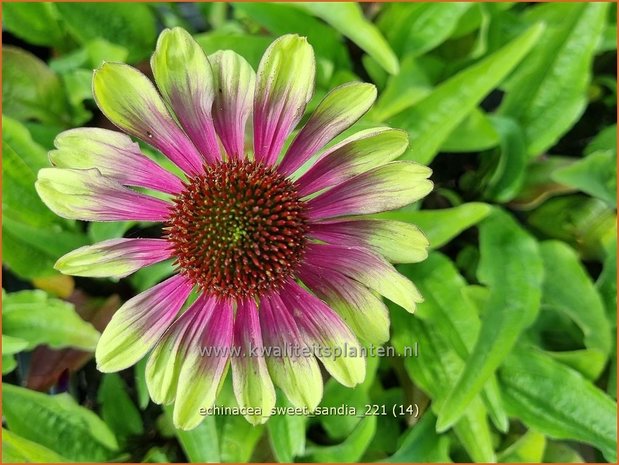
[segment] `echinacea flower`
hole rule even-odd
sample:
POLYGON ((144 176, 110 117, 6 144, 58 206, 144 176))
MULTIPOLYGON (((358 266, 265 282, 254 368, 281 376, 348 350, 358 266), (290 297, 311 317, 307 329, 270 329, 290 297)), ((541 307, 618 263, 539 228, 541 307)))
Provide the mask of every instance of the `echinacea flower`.
POLYGON ((389 338, 389 317, 381 295, 412 312, 422 298, 412 283, 399 273, 389 262, 415 262, 426 258, 427 241, 417 227, 401 222, 369 218, 363 216, 398 208, 424 197, 432 188, 429 168, 415 163, 395 160, 409 145, 406 132, 384 127, 361 131, 326 149, 327 144, 358 120, 372 105, 377 94, 374 85, 356 82, 340 85, 325 96, 287 147, 285 143, 299 122, 313 93, 315 64, 312 47, 301 37, 289 34, 274 41, 264 54, 256 74, 239 54, 223 50, 207 57, 189 34, 177 27, 161 33, 151 64, 157 88, 138 70, 121 63, 106 63, 94 72, 93 91, 98 107, 123 133, 95 128, 72 129, 59 135, 49 156, 54 167, 40 170, 35 188, 47 205, 61 217, 89 221, 130 221, 160 222, 163 226, 162 238, 121 238, 80 248, 59 259, 56 267, 65 274, 92 277, 123 277, 153 263, 173 258, 176 274, 126 302, 114 316, 101 336, 96 352, 97 367, 104 373, 126 369, 151 352, 145 371, 150 395, 156 403, 175 403, 173 419, 178 428, 193 428, 204 418, 201 409, 212 406, 230 365, 236 399, 251 423, 265 422, 275 402, 275 386, 279 387, 294 405, 314 409, 322 398, 323 381, 317 359, 338 382, 353 387, 365 378, 365 359, 361 356, 332 356, 337 350, 361 354, 360 341, 379 345, 389 338), (184 174, 174 174, 143 154, 128 135, 141 139, 168 157, 184 174), (252 113, 253 146, 245 145, 246 123, 252 113), (183 311, 193 290, 198 297, 183 311))

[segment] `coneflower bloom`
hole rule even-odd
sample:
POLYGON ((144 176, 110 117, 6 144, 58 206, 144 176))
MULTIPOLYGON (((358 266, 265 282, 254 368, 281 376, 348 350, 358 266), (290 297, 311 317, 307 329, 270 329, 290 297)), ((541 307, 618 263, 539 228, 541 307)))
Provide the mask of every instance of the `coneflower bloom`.
POLYGON ((406 132, 383 127, 359 132, 334 145, 325 147, 369 110, 377 95, 374 85, 355 82, 339 86, 325 96, 286 148, 285 143, 302 117, 313 92, 315 67, 313 50, 304 38, 289 34, 274 41, 266 51, 256 73, 242 57, 231 51, 221 51, 207 57, 189 34, 178 27, 161 33, 151 63, 157 89, 145 75, 125 64, 107 62, 94 72, 93 91, 98 108, 124 133, 95 128, 77 128, 58 135, 50 159, 54 167, 40 170, 35 188, 46 204, 61 217, 89 221, 138 221, 162 223, 162 238, 117 238, 77 249, 58 260, 57 267, 62 273, 91 277, 124 277, 145 266, 171 258, 177 274, 124 303, 102 334, 95 354, 99 370, 109 372, 125 369, 150 353, 145 373, 152 400, 164 404, 175 402, 173 420, 179 428, 192 429, 204 418, 201 409, 212 406, 230 365, 235 397, 251 423, 265 422, 275 402, 275 386, 279 387, 294 405, 314 409, 322 398, 323 382, 318 360, 335 380, 352 387, 365 379, 365 363, 359 342, 381 344, 389 338, 389 317, 381 295, 412 312, 421 298, 413 284, 389 263, 424 260, 428 243, 416 227, 405 223, 363 216, 398 208, 424 197, 432 189, 427 166, 395 160, 408 145, 406 132), (178 167, 174 174, 143 154, 128 134, 150 144, 178 167), (253 144, 245 144, 246 125, 252 114, 253 144))

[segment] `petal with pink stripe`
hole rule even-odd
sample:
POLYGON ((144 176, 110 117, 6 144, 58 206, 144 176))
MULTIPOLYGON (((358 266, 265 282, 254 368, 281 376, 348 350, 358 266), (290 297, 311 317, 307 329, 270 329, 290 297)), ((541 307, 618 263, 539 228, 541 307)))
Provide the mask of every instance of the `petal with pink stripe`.
POLYGON ((214 403, 218 392, 227 372, 233 337, 233 310, 231 301, 224 300, 217 303, 210 317, 201 327, 201 332, 196 339, 196 343, 187 349, 180 370, 173 416, 173 422, 176 427, 185 430, 191 429, 198 425, 204 418, 205 409, 210 408, 214 403))
POLYGON ((98 169, 79 170, 55 168, 44 168, 39 171, 35 187, 43 202, 55 213, 65 218, 89 221, 125 221, 129 220, 162 222, 168 217, 170 204, 163 200, 136 192, 123 186, 113 179, 102 175, 98 169))
POLYGON ((323 392, 323 382, 319 366, 310 347, 306 344, 300 331, 294 319, 285 307, 281 299, 276 293, 262 298, 260 304, 259 313, 267 366, 273 381, 284 393, 294 406, 314 410, 321 400, 323 392))
POLYGON ((369 110, 376 98, 376 87, 372 84, 353 82, 337 86, 325 96, 294 140, 287 151, 278 170, 283 173, 289 175, 293 173, 315 154, 319 150, 336 136, 351 126, 369 110))
POLYGON ((357 175, 396 159, 403 153, 408 145, 408 134, 404 131, 387 128, 375 128, 359 132, 328 149, 312 167, 298 179, 299 195, 305 196, 339 184, 357 175))
POLYGON ((350 329, 338 315, 322 301, 315 296, 299 286, 296 282, 291 281, 280 291, 280 296, 286 307, 297 323, 308 345, 314 349, 316 355, 321 361, 327 370, 337 381, 346 386, 352 387, 364 381, 365 375, 365 358, 358 341, 350 329))
POLYGON ((416 304, 422 302, 423 298, 411 281, 396 271, 394 267, 379 255, 364 248, 322 244, 309 244, 305 253, 305 262, 322 271, 325 275, 333 271, 341 273, 362 283, 412 313, 416 309, 416 304))
POLYGON ((183 189, 181 180, 141 153, 139 146, 123 133, 99 128, 79 128, 65 131, 59 134, 54 141, 56 149, 49 152, 49 157, 52 164, 60 168, 83 169, 97 168, 105 176, 112 178, 121 184, 148 188, 171 194, 175 194, 183 189))
POLYGON ((299 278, 308 288, 335 310, 338 314, 360 339, 376 345, 381 345, 389 339, 389 315, 388 310, 382 300, 366 287, 357 281, 349 278, 336 271, 316 268, 307 262, 299 272, 299 278))
POLYGON ((251 415, 247 414, 245 418, 253 424, 264 423, 269 417, 276 401, 275 392, 267 367, 264 355, 264 347, 257 306, 253 300, 242 300, 237 303, 237 308, 234 326, 234 346, 238 353, 234 353, 231 359, 234 392, 239 406, 244 409, 252 409, 255 413, 251 415))
POLYGON ((255 72, 246 60, 235 52, 227 50, 216 52, 208 57, 213 69, 215 92, 215 98, 213 108, 213 115, 216 130, 229 158, 234 159, 242 159, 245 155, 245 126, 252 108, 255 86, 255 72))
POLYGON ((203 158, 191 141, 173 119, 160 95, 147 77, 131 66, 119 63, 105 63, 93 74, 93 95, 98 106, 108 119, 122 130, 147 142, 162 152, 186 173, 197 174, 203 171, 203 158))
POLYGON ((400 221, 367 219, 350 219, 341 221, 330 221, 322 223, 315 223, 310 226, 310 233, 312 237, 330 244, 352 246, 360 246, 368 248, 383 256, 392 263, 410 263, 423 261, 427 258, 429 242, 422 232, 414 225, 400 221))
POLYGON ((95 355, 98 369, 103 372, 112 372, 124 369, 136 363, 152 348, 170 325, 188 297, 192 287, 191 283, 180 275, 176 275, 150 289, 139 294, 126 302, 114 315, 102 334, 97 346, 95 355))
POLYGON ((151 66, 158 88, 174 112, 188 136, 207 162, 214 163, 221 159, 218 140, 216 135, 211 112, 214 96, 213 76, 211 67, 203 50, 188 32, 181 28, 176 27, 172 29, 165 29, 159 36, 156 49, 151 59, 151 66))
POLYGON ((144 267, 170 258, 171 254, 167 241, 160 239, 130 239, 113 239, 100 242, 96 244, 82 247, 72 251, 58 259, 54 267, 62 273, 75 276, 94 277, 109 277, 122 278, 144 267))
POLYGON ((284 35, 273 42, 266 51, 261 61, 257 72, 253 119, 254 137, 254 156, 257 161, 270 165, 276 162, 285 141, 303 115, 306 105, 313 93, 315 70, 315 60, 313 50, 305 38, 295 35, 284 35))
POLYGON ((199 338, 204 330, 204 326, 211 316, 216 304, 216 299, 202 294, 168 329, 157 344, 150 357, 146 366, 145 375, 148 389, 153 402, 160 404, 169 404, 173 402, 175 397, 181 368, 189 350, 197 350, 199 338))
POLYGON ((312 199, 308 202, 310 218, 315 220, 350 215, 367 214, 396 209, 409 204, 427 195, 433 188, 432 182, 427 179, 432 172, 428 167, 411 162, 392 162, 363 173, 336 186, 312 199))

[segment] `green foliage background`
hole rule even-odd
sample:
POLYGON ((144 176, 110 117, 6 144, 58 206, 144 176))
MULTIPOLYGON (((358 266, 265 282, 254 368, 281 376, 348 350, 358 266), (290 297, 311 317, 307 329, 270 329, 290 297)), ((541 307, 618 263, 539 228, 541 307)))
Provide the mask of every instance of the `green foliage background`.
MULTIPOLYGON (((64 461, 204 461, 427 462, 469 461, 536 462, 616 461, 616 5, 605 3, 535 4, 499 3, 333 4, 3 3, 3 264, 4 276, 3 313, 3 461, 59 462, 64 461), (408 130, 412 146, 402 157, 432 165, 436 189, 421 205, 380 215, 418 224, 429 238, 433 252, 425 263, 398 267, 418 284, 426 300, 414 317, 392 304, 392 345, 398 352, 417 342, 419 356, 369 359, 367 380, 354 391, 328 380, 323 406, 379 404, 391 412, 394 406, 417 404, 419 414, 315 417, 277 416, 255 429, 241 417, 210 417, 191 433, 174 430, 167 410, 150 403, 143 378, 143 364, 119 374, 100 375, 90 360, 99 333, 118 304, 171 273, 169 264, 154 266, 120 282, 59 277, 52 267, 57 258, 75 247, 149 227, 141 224, 84 224, 55 217, 40 201, 33 186, 37 171, 48 164, 46 155, 59 131, 83 125, 109 126, 92 102, 91 71, 103 61, 126 61, 146 71, 159 29, 181 25, 192 33, 207 53, 229 48, 245 56, 255 68, 265 48, 278 35, 294 32, 308 37, 317 54, 317 89, 312 108, 330 88, 350 80, 372 81, 380 90, 377 105, 352 130, 384 124, 408 130)), ((225 385, 218 404, 234 404, 230 386, 225 385)))

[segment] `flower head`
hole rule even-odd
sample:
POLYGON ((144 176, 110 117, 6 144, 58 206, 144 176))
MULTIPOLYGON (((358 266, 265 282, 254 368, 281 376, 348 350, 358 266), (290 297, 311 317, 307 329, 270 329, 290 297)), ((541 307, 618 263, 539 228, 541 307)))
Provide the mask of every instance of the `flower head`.
POLYGON ((150 352, 146 373, 151 398, 157 403, 175 403, 173 419, 178 428, 193 428, 202 420, 201 409, 211 407, 230 365, 236 398, 251 423, 265 422, 275 402, 275 385, 296 405, 314 409, 321 400, 323 383, 318 359, 338 382, 353 387, 366 377, 363 356, 333 356, 339 349, 360 354, 360 342, 381 344, 389 338, 389 318, 380 294, 412 312, 421 298, 413 284, 397 272, 389 262, 415 262, 426 258, 427 240, 414 226, 401 222, 369 218, 365 215, 401 207, 425 196, 432 188, 429 168, 410 162, 392 162, 408 147, 407 133, 389 128, 376 128, 359 132, 326 149, 327 144, 358 120, 371 106, 377 94, 373 85, 355 82, 339 86, 325 96, 284 151, 284 144, 300 121, 313 92, 314 52, 305 39, 292 34, 279 38, 267 49, 256 74, 241 56, 226 50, 207 57, 188 33, 179 28, 162 32, 151 62, 157 88, 138 70, 120 63, 107 63, 94 72, 93 89, 98 107, 124 133, 94 128, 73 129, 58 135, 50 159, 55 167, 41 170, 35 187, 46 204, 61 217, 91 221, 142 221, 162 223, 162 237, 112 239, 76 250, 59 259, 56 266, 63 273, 93 277, 123 277, 143 267, 171 258, 176 274, 126 302, 113 317, 98 343, 96 357, 99 369, 106 372, 128 368, 150 352), (161 152, 179 168, 177 176, 143 154, 128 135, 135 136, 161 152), (253 144, 245 144, 246 126, 253 126, 253 144), (186 306, 193 290, 198 297, 186 306))

